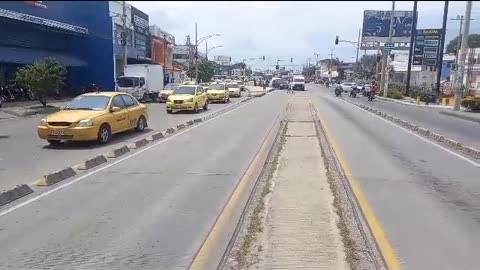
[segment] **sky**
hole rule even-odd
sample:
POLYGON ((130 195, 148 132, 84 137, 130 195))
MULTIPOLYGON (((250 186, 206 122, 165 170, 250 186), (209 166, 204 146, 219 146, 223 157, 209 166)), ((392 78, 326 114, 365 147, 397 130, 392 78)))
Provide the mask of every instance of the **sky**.
MULTIPOLYGON (((209 57, 217 55, 230 56, 234 62, 265 56, 266 60, 250 60, 246 62, 249 66, 260 69, 273 68, 278 59, 285 60, 282 64, 300 68, 309 61, 313 64, 317 58, 314 54, 319 54, 318 59, 330 58, 331 48, 335 57, 347 62, 355 61, 356 45, 341 43, 335 46, 334 41, 337 34, 343 40, 356 41, 362 24, 363 10, 391 10, 392 1, 321 1, 315 2, 283 1, 230 1, 226 2, 152 1, 128 1, 133 5, 149 15, 150 25, 155 24, 175 36, 177 44, 185 44, 186 34, 191 36, 193 42, 195 37, 195 21, 198 26, 198 38, 218 33, 222 35, 208 39, 208 47, 223 46, 209 51, 209 57)), ((444 1, 418 1, 418 29, 427 28, 441 28, 444 5, 444 1)), ((465 14, 466 1, 450 1, 448 19, 465 14)), ((471 33, 480 33, 480 3, 473 1, 471 33)), ((458 34, 459 21, 448 20, 446 38, 447 42, 458 34)), ((413 1, 396 1, 396 10, 413 10, 413 1)), ((205 51, 205 42, 199 45, 199 51, 205 51)), ((366 54, 375 53, 368 50, 366 54)))

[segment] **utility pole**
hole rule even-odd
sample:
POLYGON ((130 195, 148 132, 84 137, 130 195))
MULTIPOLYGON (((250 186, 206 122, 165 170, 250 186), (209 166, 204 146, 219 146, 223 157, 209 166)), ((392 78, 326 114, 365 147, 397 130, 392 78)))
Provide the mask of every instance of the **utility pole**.
POLYGON ((333 49, 331 49, 330 58, 329 73, 329 81, 331 81, 332 77, 332 72, 333 58, 334 52, 333 54, 333 49))
POLYGON ((321 54, 314 53, 315 57, 316 55, 315 70, 315 79, 318 79, 317 76, 316 72, 318 64, 318 58, 320 55, 321 54))
POLYGON ((417 2, 419 1, 414 1, 413 14, 413 22, 412 26, 410 42, 409 55, 407 70, 406 94, 408 96, 409 96, 410 90, 411 70, 412 66, 413 54, 414 42, 414 38, 416 34, 417 16, 417 2))
POLYGON ((163 33, 163 42, 164 48, 163 52, 164 58, 163 72, 164 80, 164 85, 166 85, 165 79, 167 72, 167 56, 167 49, 168 45, 167 44, 166 33, 163 33))
POLYGON ((461 45, 462 33, 464 17, 463 15, 457 15, 455 19, 450 19, 453 20, 458 20, 460 21, 459 32, 457 39, 457 45, 455 59, 455 75, 453 81, 453 85, 455 88, 455 86, 458 82, 458 78, 459 74, 458 71, 459 53, 461 45))
POLYGON ((124 1, 122 1, 122 15, 123 33, 122 37, 123 53, 123 73, 125 76, 125 72, 127 64, 127 41, 128 37, 127 24, 126 5, 126 2, 124 1))
POLYGON ((195 23, 195 79, 198 84, 198 36, 197 27, 197 23, 195 23))
MULTIPOLYGON (((472 1, 467 1, 466 7, 465 18, 465 25, 463 31, 462 41, 460 53, 459 64, 459 71, 460 75, 459 77, 460 81, 457 85, 455 92, 455 97, 454 110, 459 112, 460 108, 460 100, 462 97, 462 91, 463 81, 465 69, 465 63, 468 45, 468 39, 470 24, 471 17, 472 1)), ((468 81, 467 84, 468 87, 468 81)))
MULTIPOLYGON (((385 46, 383 49, 382 69, 381 78, 381 91, 383 88, 383 96, 386 97, 388 96, 388 80, 386 80, 386 76, 387 60, 388 55, 386 54, 390 54, 390 51, 385 50, 385 46)), ((389 42, 391 42, 392 41, 394 22, 395 5, 395 1, 392 1, 392 8, 390 16, 390 20, 389 37, 389 42)))
POLYGON ((356 63, 358 63, 359 53, 361 41, 361 28, 359 28, 357 43, 356 56, 356 63))
POLYGON ((446 28, 448 17, 448 11, 449 1, 445 1, 444 7, 444 11, 442 29, 443 34, 442 32, 441 40, 437 62, 436 90, 439 97, 440 91, 440 83, 442 68, 443 55, 445 44, 445 40, 446 28))
POLYGON ((206 60, 208 61, 208 41, 205 41, 206 44, 205 49, 206 60))

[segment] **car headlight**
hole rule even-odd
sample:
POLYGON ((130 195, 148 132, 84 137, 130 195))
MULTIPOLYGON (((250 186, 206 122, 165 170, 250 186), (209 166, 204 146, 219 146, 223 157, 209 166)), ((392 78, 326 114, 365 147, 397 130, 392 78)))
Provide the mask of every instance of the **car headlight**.
POLYGON ((193 100, 195 99, 191 98, 187 100, 185 101, 187 102, 193 102, 193 100))
POLYGON ((47 126, 47 121, 45 118, 40 120, 40 124, 38 125, 43 126, 47 126))
POLYGON ((93 123, 91 119, 83 119, 85 120, 80 120, 78 124, 75 126, 80 127, 86 127, 93 126, 93 123))

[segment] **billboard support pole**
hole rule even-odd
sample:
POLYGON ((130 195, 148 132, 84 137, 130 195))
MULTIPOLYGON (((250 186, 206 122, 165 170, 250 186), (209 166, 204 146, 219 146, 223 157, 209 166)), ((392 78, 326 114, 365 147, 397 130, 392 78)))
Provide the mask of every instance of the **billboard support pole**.
MULTIPOLYGON (((472 5, 472 1, 467 1, 466 7, 464 27, 463 32, 462 39, 461 48, 459 56, 459 81, 455 90, 455 95, 454 110, 459 112, 460 108, 460 100, 462 97, 462 91, 464 79, 466 56, 468 48, 468 38, 470 25, 472 5)), ((468 81, 465 89, 468 90, 468 81)))
POLYGON ((448 13, 449 1, 445 1, 444 8, 443 20, 442 29, 441 43, 440 45, 438 57, 437 62, 437 68, 436 85, 436 89, 438 96, 440 93, 440 82, 443 63, 443 56, 445 44, 445 37, 448 13))
MULTIPOLYGON (((386 51, 384 46, 383 53, 382 69, 381 84, 381 88, 383 85, 383 96, 386 97, 388 96, 388 81, 386 78, 387 58, 387 49, 386 51)), ((392 8, 390 16, 389 40, 390 43, 392 41, 394 22, 395 5, 395 1, 392 1, 392 8)))
POLYGON ((359 52, 360 48, 361 40, 361 28, 359 28, 358 38, 357 42, 356 57, 356 63, 358 63, 359 52))
POLYGON ((414 38, 416 34, 417 16, 417 2, 419 1, 414 1, 413 14, 413 22, 412 26, 410 42, 409 55, 407 71, 406 91, 406 95, 409 96, 410 90, 411 71, 412 67, 413 52, 414 44, 414 38))

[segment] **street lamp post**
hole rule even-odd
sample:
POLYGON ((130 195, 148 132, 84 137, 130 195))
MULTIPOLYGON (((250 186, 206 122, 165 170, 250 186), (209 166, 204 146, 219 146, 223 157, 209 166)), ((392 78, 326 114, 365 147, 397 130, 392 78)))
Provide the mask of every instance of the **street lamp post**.
POLYGON ((199 39, 198 38, 197 23, 195 23, 195 79, 197 83, 198 81, 198 45, 212 37, 216 36, 220 36, 220 34, 214 34, 203 37, 199 39))

